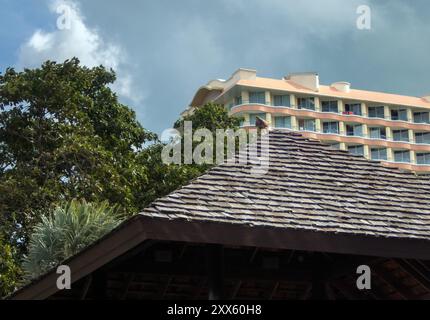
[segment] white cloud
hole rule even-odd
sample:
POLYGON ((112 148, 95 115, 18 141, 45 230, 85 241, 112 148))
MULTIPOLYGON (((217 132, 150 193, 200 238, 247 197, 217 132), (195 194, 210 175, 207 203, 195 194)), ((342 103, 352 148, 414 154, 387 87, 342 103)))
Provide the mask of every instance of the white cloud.
POLYGON ((127 71, 128 65, 126 59, 126 53, 119 45, 105 41, 97 30, 89 27, 86 23, 85 19, 77 3, 71 0, 51 0, 50 11, 55 14, 58 19, 70 19, 70 23, 67 28, 61 28, 51 31, 36 30, 27 42, 20 47, 18 67, 34 67, 40 65, 43 61, 52 60, 60 62, 73 57, 78 57, 83 65, 91 67, 103 65, 107 68, 111 68, 116 71, 118 79, 112 88, 121 96, 129 99, 136 103, 142 100, 142 95, 135 90, 132 76, 127 71), (66 6, 68 8, 67 12, 60 12, 57 8, 63 8, 66 6), (64 17, 62 14, 68 14, 64 17))
POLYGON ((41 30, 37 30, 28 42, 31 47, 38 52, 41 52, 52 48, 53 37, 49 34, 44 34, 41 30))

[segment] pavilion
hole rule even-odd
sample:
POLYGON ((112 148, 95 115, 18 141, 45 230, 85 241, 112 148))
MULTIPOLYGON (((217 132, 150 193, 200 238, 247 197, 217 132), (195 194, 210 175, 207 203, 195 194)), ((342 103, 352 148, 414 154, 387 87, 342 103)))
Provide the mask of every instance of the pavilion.
POLYGON ((370 161, 288 131, 272 130, 268 136, 270 143, 270 169, 264 176, 256 177, 250 174, 250 164, 227 163, 214 167, 205 174, 167 196, 157 200, 139 214, 129 219, 97 242, 64 262, 71 268, 72 290, 58 290, 56 284, 57 276, 55 268, 14 293, 9 299, 209 299, 352 299, 430 299, 430 178, 383 166, 378 162, 370 161), (356 270, 359 265, 368 265, 371 270, 372 290, 359 290, 356 285, 357 275, 356 270))

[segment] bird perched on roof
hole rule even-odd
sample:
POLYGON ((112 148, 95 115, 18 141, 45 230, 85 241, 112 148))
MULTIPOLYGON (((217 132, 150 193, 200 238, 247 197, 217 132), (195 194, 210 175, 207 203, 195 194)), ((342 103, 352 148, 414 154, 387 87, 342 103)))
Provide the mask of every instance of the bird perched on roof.
POLYGON ((255 124, 257 128, 261 129, 265 129, 269 127, 269 123, 265 120, 261 119, 260 117, 256 116, 256 120, 255 124))

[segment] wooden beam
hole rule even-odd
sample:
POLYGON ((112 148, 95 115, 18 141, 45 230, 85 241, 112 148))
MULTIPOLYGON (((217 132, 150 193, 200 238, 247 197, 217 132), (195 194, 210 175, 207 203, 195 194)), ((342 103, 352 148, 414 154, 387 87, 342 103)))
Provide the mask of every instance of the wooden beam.
POLYGON ((146 251, 157 243, 157 241, 149 240, 148 240, 139 244, 133 248, 122 255, 118 257, 114 260, 103 266, 104 270, 108 271, 115 268, 125 262, 136 257, 137 256, 143 256, 146 252, 146 251))
POLYGON ((299 299, 300 300, 308 300, 310 298, 312 289, 312 285, 313 284, 309 283, 306 288, 303 294, 299 299))
POLYGON ((347 299, 350 300, 364 300, 363 294, 357 289, 355 290, 346 285, 341 281, 333 281, 329 283, 341 292, 340 293, 347 299))
POLYGON ((331 266, 327 276, 328 280, 334 280, 344 276, 356 276, 357 267, 361 265, 366 265, 370 267, 375 264, 379 263, 386 260, 385 258, 366 257, 356 256, 351 256, 346 260, 340 261, 336 261, 336 263, 331 266))
POLYGON ((275 295, 277 290, 279 287, 279 282, 275 282, 273 287, 271 289, 267 297, 268 300, 273 300, 274 295, 275 295))
POLYGON ((426 270, 429 272, 430 272, 430 262, 428 261, 418 260, 414 260, 418 263, 426 270))
POLYGON ((399 259, 395 261, 400 265, 402 269, 415 278, 415 280, 419 282, 422 287, 425 288, 429 293, 430 291, 430 272, 425 269, 427 268, 423 268, 421 264, 420 263, 415 261, 399 259))
POLYGON ((411 289, 407 287, 399 281, 396 277, 391 274, 389 270, 385 270, 380 266, 376 265, 372 267, 372 272, 375 272, 377 276, 393 288, 395 289, 395 290, 402 299, 409 300, 415 300, 417 297, 409 290, 411 289))
POLYGON ((207 270, 209 289, 208 300, 221 300, 223 296, 224 284, 224 250, 223 246, 219 245, 207 245, 207 270))
POLYGON ((148 232, 150 239, 199 243, 215 243, 227 246, 241 246, 306 251, 311 251, 380 257, 397 258, 430 259, 430 241, 419 239, 387 238, 369 236, 365 235, 339 234, 327 232, 317 232, 302 230, 253 226, 247 226, 229 223, 173 220, 142 217, 142 222, 148 232))
POLYGON ((329 282, 325 282, 325 294, 328 300, 336 300, 336 297, 331 286, 329 282))
POLYGON ((295 252, 295 250, 291 250, 287 260, 287 265, 291 263, 293 257, 295 252))
POLYGON ((239 292, 240 288, 241 288, 242 282, 240 279, 233 288, 233 290, 231 296, 231 300, 234 300, 239 292))
POLYGON ((180 253, 179 255, 179 259, 182 259, 185 253, 188 246, 188 244, 185 244, 182 248, 180 253))
POLYGON ((249 261, 251 264, 254 260, 258 252, 258 248, 256 246, 253 251, 249 260, 249 261))
POLYGON ((91 285, 92 281, 92 275, 90 275, 86 277, 84 285, 80 298, 80 300, 85 300, 86 297, 89 289, 91 285))
POLYGON ((174 277, 170 276, 167 281, 165 286, 163 288, 162 286, 161 295, 161 299, 165 299, 164 298, 166 295, 168 291, 170 285, 173 279, 173 278, 174 277))
POLYGON ((119 300, 125 300, 127 296, 129 288, 131 284, 135 278, 135 274, 134 273, 130 273, 128 274, 127 275, 124 284, 124 285, 119 296, 119 300))
MULTIPOLYGON (((268 270, 261 267, 247 264, 235 264, 226 259, 223 269, 224 279, 233 280, 254 280, 259 279, 265 281, 287 281, 297 283, 310 282, 312 271, 306 268, 287 267, 283 267, 277 270, 268 270)), ((209 274, 206 265, 183 261, 175 261, 171 263, 161 263, 147 260, 149 261, 138 263, 134 263, 124 264, 111 272, 155 275, 174 276, 185 276, 206 278, 209 274)))

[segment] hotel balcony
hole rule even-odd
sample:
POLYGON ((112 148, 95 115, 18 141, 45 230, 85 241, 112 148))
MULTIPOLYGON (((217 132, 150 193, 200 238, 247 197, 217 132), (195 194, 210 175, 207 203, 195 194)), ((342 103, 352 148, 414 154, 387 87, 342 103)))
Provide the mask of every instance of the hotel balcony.
POLYGON ((430 95, 421 98, 352 89, 348 82, 336 82, 329 86, 320 85, 318 75, 313 73, 293 74, 282 79, 258 78, 254 70, 239 69, 229 80, 214 80, 197 93, 192 104, 197 105, 210 101, 225 105, 232 115, 244 118, 243 127, 253 127, 257 116, 266 120, 271 127, 299 131, 306 137, 323 141, 341 149, 362 155, 369 159, 380 161, 387 165, 418 172, 430 173, 430 95))
POLYGON ((303 131, 304 136, 336 145, 343 150, 347 150, 353 154, 362 155, 371 160, 380 161, 389 166, 394 166, 407 170, 412 170, 417 172, 430 173, 430 124, 425 122, 405 121, 382 117, 379 110, 372 110, 364 116, 362 110, 365 106, 361 104, 358 110, 358 104, 349 104, 348 111, 339 111, 337 104, 326 100, 318 106, 314 104, 314 100, 307 98, 300 100, 300 105, 290 104, 290 100, 284 96, 276 99, 277 103, 263 100, 260 93, 259 100, 243 101, 237 100, 241 104, 231 104, 230 113, 244 118, 243 127, 254 126, 257 116, 269 122, 272 127, 281 129, 303 131))

